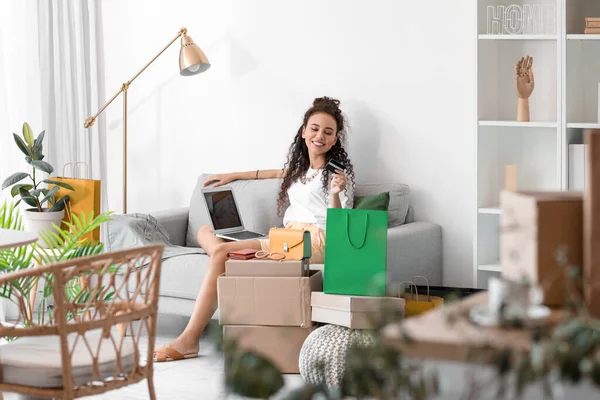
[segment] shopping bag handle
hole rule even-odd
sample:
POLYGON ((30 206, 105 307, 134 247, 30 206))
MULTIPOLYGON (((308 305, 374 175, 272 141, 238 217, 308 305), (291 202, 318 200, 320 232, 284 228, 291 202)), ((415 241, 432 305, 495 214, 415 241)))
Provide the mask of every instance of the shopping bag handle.
POLYGON ((73 224, 72 210, 71 206, 70 201, 67 201, 65 204, 65 213, 68 219, 70 224, 73 224))
MULTIPOLYGON (((415 278, 421 278, 424 280, 425 280, 427 287, 427 300, 428 302, 431 301, 430 298, 430 288, 428 280, 423 276, 413 276, 411 279, 412 282, 415 278)), ((415 286, 416 288, 416 285, 415 286)))
POLYGON ((90 176, 89 171, 89 166, 86 162, 80 161, 78 162, 71 163, 67 163, 63 166, 62 175, 64 178, 65 176, 65 169, 68 165, 72 165, 72 170, 73 176, 71 177, 75 178, 74 171, 78 164, 83 164, 86 168, 86 177, 81 179, 89 179, 90 176))
POLYGON ((409 293, 413 296, 412 300, 414 301, 415 297, 414 297, 416 292, 416 301, 420 300, 419 299, 419 296, 417 287, 415 283, 411 281, 403 281, 398 284, 398 292, 397 296, 400 297, 401 297, 401 293, 400 289, 401 285, 405 283, 408 284, 411 290, 411 293, 409 293), (414 292, 413 294, 413 290, 414 288, 414 292))
POLYGON ((346 225, 347 237, 348 241, 352 247, 358 250, 359 249, 363 247, 364 247, 366 241, 368 226, 368 217, 369 217, 368 213, 365 213, 365 225, 364 234, 362 239, 362 243, 359 245, 355 245, 352 241, 350 235, 349 213, 345 213, 346 218, 345 223, 346 221, 346 225))

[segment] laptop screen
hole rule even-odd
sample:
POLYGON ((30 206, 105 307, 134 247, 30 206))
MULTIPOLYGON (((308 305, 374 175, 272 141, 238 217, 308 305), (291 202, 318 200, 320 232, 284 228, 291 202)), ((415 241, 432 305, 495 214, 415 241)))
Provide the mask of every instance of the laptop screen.
POLYGON ((224 191, 208 192, 203 192, 208 210, 212 221, 213 227, 215 231, 226 229, 239 227, 242 228, 242 224, 233 195, 232 190, 222 190, 224 191))

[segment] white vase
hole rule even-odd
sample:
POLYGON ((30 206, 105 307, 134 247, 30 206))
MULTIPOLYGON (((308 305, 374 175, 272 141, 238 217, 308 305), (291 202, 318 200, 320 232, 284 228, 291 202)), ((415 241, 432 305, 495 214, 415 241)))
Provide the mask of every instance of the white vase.
MULTIPOLYGON (((38 237, 41 232, 51 232, 56 230, 53 226, 53 224, 60 227, 62 219, 63 219, 65 214, 64 210, 53 212, 48 212, 46 208, 44 212, 40 212, 35 209, 28 209, 24 211, 25 221, 25 229, 30 232, 38 234, 38 237)), ((36 242, 41 245, 45 245, 45 243, 41 237, 36 242)))

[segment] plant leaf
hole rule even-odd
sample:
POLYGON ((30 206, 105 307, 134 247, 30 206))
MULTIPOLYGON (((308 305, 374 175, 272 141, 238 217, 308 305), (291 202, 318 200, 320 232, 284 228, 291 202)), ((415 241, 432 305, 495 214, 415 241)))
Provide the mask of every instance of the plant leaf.
MULTIPOLYGON (((40 204, 42 204, 51 199, 56 193, 59 189, 59 187, 58 186, 54 186, 53 188, 49 190, 47 194, 40 202, 40 204)), ((58 211, 60 211, 59 209, 58 211)))
POLYGON ((43 150, 42 146, 41 146, 36 150, 34 152, 34 158, 37 160, 43 160, 44 158, 44 156, 42 152, 43 150))
POLYGON ((33 155, 30 151, 26 144, 17 134, 13 133, 13 136, 16 143, 18 147, 26 156, 30 156, 33 157, 33 155))
POLYGON ((34 158, 37 160, 42 160, 44 159, 43 150, 43 140, 45 135, 45 131, 42 131, 34 141, 34 145, 32 150, 34 154, 34 158))
POLYGON ((0 228, 16 230, 23 230, 22 218, 19 211, 14 204, 5 202, 0 207, 0 228))
POLYGON ((30 163, 33 167, 50 174, 54 171, 52 165, 47 162, 39 160, 34 160, 30 163))
POLYGON ((21 199, 27 204, 32 207, 36 208, 37 211, 37 204, 34 198, 32 197, 22 197, 21 199))
MULTIPOLYGON (((60 250, 60 255, 54 258, 56 262, 74 258, 77 253, 77 249, 82 246, 81 243, 85 235, 97 228, 104 223, 111 220, 111 212, 100 213, 97 217, 88 221, 85 216, 85 211, 80 214, 81 221, 84 221, 81 226, 77 227, 73 224, 67 223, 66 224, 69 229, 63 230, 59 233, 63 236, 63 244, 60 250)), ((94 243, 87 253, 87 255, 93 255, 101 253, 103 250, 103 244, 99 243, 94 243)))
POLYGON ((49 211, 52 212, 65 210, 64 209, 67 201, 69 201, 69 197, 70 196, 66 195, 54 203, 54 204, 50 209, 49 211))
POLYGON ((3 183, 2 186, 2 190, 20 181, 26 177, 31 176, 27 173, 21 172, 17 172, 8 177, 3 183))
POLYGON ((19 190, 19 194, 21 198, 26 199, 24 198, 29 198, 34 199, 34 198, 30 193, 29 191, 23 188, 20 188, 19 190))
POLYGON ((225 361, 231 363, 229 370, 225 377, 225 385, 229 392, 247 397, 268 399, 280 390, 284 385, 283 376, 271 362, 262 356, 249 352, 242 351, 238 349, 232 360, 225 361))
POLYGON ((31 147, 35 146, 34 145, 34 137, 33 132, 30 126, 27 122, 24 122, 22 127, 23 135, 24 138, 26 143, 31 147))
POLYGON ((43 131, 42 131, 34 141, 33 149, 34 153, 41 150, 42 149, 42 145, 45 134, 45 130, 43 131))
POLYGON ((53 180, 49 179, 45 179, 45 180, 41 181, 48 184, 53 184, 69 190, 74 191, 75 189, 70 185, 64 182, 60 181, 53 180))

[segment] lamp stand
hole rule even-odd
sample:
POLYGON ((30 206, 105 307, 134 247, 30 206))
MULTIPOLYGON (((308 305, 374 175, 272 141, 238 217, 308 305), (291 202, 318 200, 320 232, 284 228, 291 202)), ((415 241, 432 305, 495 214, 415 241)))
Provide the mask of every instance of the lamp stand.
POLYGON ((123 148, 123 214, 127 214, 127 153, 127 142, 128 144, 127 135, 127 122, 128 117, 127 108, 128 92, 129 82, 123 84, 123 148))
POLYGON ((200 48, 196 46, 192 39, 187 35, 187 28, 181 28, 176 36, 165 46, 138 72, 128 81, 122 84, 120 89, 95 115, 88 118, 84 124, 84 128, 89 128, 94 124, 96 119, 115 99, 119 94, 123 93, 123 213, 127 214, 127 124, 128 116, 127 107, 128 89, 131 83, 169 47, 179 38, 182 37, 182 46, 180 52, 180 61, 179 59, 180 74, 185 76, 194 75, 198 73, 206 71, 210 66, 207 58, 200 48))

